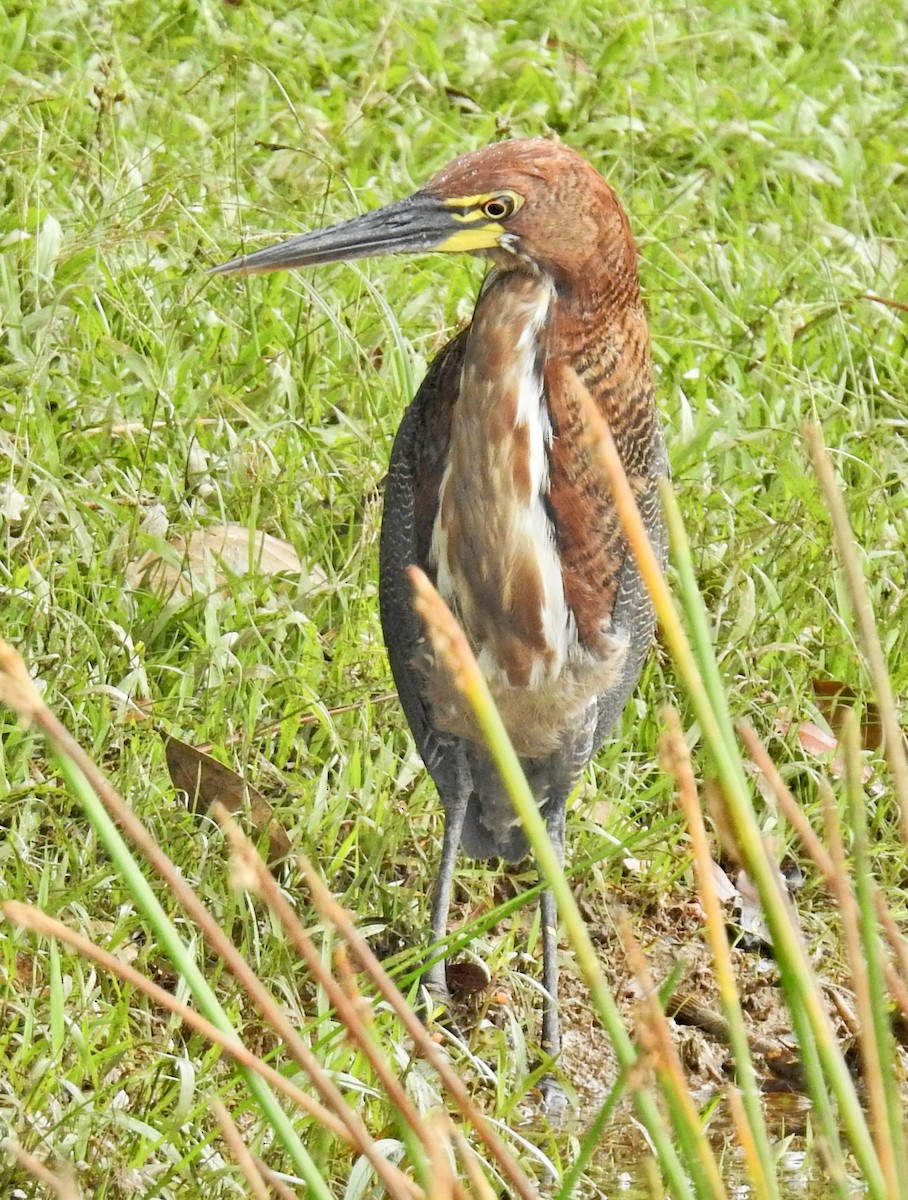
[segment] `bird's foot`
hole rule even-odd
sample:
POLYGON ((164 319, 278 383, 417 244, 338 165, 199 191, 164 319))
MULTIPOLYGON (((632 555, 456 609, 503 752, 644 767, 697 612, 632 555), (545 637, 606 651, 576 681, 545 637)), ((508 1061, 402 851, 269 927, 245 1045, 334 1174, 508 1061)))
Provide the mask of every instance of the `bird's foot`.
POLYGON ((444 1004, 445 1008, 451 1008, 451 990, 447 984, 444 961, 440 965, 442 970, 438 970, 439 965, 436 961, 422 977, 422 985, 437 1004, 444 1004))
POLYGON ((466 1041, 465 1037, 451 1013, 452 1007, 452 993, 447 985, 444 962, 433 964, 422 978, 422 986, 426 994, 423 1010, 423 1020, 434 1017, 435 1021, 451 1036, 460 1041, 466 1041), (438 1009, 444 1010, 440 1015, 438 1009))
POLYGON ((435 1004, 450 1008, 452 996, 447 980, 445 962, 434 962, 423 974, 421 983, 430 998, 435 1004))

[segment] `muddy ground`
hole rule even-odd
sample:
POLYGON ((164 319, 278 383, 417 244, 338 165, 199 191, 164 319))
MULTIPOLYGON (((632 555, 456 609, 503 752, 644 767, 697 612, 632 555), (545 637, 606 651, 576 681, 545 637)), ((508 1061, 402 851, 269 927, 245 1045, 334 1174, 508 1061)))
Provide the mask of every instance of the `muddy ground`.
MULTIPOLYGON (((708 1095, 734 1079, 734 1067, 705 928, 705 916, 695 893, 678 890, 664 897, 644 899, 630 892, 603 898, 579 897, 604 972, 628 1027, 634 1030, 642 1010, 643 988, 630 967, 620 928, 624 922, 643 952, 657 987, 674 980, 671 996, 666 1005, 673 1040, 692 1091, 708 1095)), ((797 1047, 769 945, 751 932, 741 933, 740 897, 733 897, 726 905, 732 960, 755 1065, 764 1093, 796 1095, 804 1090, 797 1047)), ((576 1092, 580 1112, 592 1112, 604 1100, 618 1073, 613 1049, 594 1012, 587 989, 562 943, 561 997, 563 1044, 560 1066, 576 1092)), ((859 1072, 853 997, 839 965, 831 957, 815 964, 832 1025, 855 1072, 859 1072)), ((475 997, 455 997, 456 1019, 467 1030, 476 1011, 475 997)), ((494 1005, 484 1010, 495 1021, 494 1005)))

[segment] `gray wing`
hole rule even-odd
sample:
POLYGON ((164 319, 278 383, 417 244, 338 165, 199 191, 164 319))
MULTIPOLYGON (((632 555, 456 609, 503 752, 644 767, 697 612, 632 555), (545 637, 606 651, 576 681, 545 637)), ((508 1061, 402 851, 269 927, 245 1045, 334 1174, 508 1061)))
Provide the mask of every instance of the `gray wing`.
MULTIPOLYGON (((630 643, 621 675, 612 688, 598 698, 598 711, 592 753, 599 749, 619 717, 636 686, 644 663, 652 643, 655 626, 655 616, 649 596, 632 553, 628 549, 622 569, 613 612, 613 627, 628 630, 630 643)), ((646 528, 663 569, 667 561, 667 535, 662 514, 658 480, 669 475, 669 466, 661 429, 656 427, 650 459, 651 481, 649 487, 638 502, 646 528)))
POLYGON ((447 458, 451 415, 459 390, 466 339, 466 330, 446 346, 433 363, 402 421, 394 441, 386 483, 380 549, 380 618, 393 675, 402 706, 418 748, 446 806, 468 785, 469 775, 463 740, 434 729, 422 686, 422 676, 413 663, 425 641, 421 622, 413 608, 411 586, 405 572, 415 563, 435 581, 429 561, 429 548, 437 509, 439 486, 447 458))

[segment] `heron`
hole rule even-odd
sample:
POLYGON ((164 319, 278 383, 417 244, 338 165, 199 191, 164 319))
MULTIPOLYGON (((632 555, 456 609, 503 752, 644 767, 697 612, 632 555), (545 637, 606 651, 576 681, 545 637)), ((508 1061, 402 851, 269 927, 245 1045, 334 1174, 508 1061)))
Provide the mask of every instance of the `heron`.
MULTIPOLYGON (((662 426, 654 399, 648 326, 639 285, 636 248, 627 215, 610 183, 578 152, 550 139, 532 138, 500 142, 457 157, 412 195, 330 227, 303 234, 213 268, 214 273, 259 273, 397 253, 466 252, 490 262, 470 323, 442 348, 401 420, 389 461, 380 544, 380 616, 394 681, 416 745, 440 795, 446 822, 431 911, 431 947, 445 940, 457 855, 516 863, 528 856, 528 841, 470 710, 433 654, 414 608, 407 569, 414 564, 427 574, 458 619, 478 660, 563 863, 567 800, 589 761, 607 739, 635 687, 653 637, 654 614, 583 417, 582 388, 607 421, 654 546, 664 562, 666 539, 659 501, 659 481, 668 471, 662 426)), ((548 889, 540 897, 543 1003, 541 1048, 554 1059, 560 1054, 557 912, 548 889)), ((449 1000, 444 960, 437 955, 423 978, 434 998, 449 1000)))

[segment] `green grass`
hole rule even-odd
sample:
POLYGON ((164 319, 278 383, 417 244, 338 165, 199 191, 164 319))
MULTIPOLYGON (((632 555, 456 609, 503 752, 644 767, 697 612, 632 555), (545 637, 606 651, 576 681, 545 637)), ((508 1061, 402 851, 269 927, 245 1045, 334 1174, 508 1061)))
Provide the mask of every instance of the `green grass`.
MULTIPOLYGON (((813 680, 830 677, 866 688, 827 519, 799 432, 805 419, 819 421, 843 485, 897 693, 908 686, 906 313, 862 298, 868 292, 907 303, 905 212, 908 207, 908 16, 883 3, 590 4, 460 7, 413 3, 308 6, 74 2, 7 6, 0 33, 0 630, 23 654, 73 734, 92 751, 304 1029, 317 1013, 325 1065, 369 1078, 285 944, 230 888, 221 835, 173 795, 155 722, 243 770, 271 799, 287 828, 387 954, 420 947, 442 823, 395 702, 374 702, 391 688, 375 605, 380 491, 394 429, 430 358, 469 314, 483 267, 470 259, 387 260, 242 281, 205 278, 204 269, 238 252, 405 195, 455 155, 501 135, 553 132, 589 156, 621 192, 637 235, 676 487, 716 634, 730 706, 764 733, 797 796, 814 812, 820 766, 775 731, 779 707, 814 718, 813 680), (297 587, 255 577, 177 608, 126 586, 129 565, 162 541, 224 520, 263 530, 294 544, 310 575, 297 587)), ((236 1195, 237 1179, 214 1155, 205 1086, 237 1087, 216 1054, 79 959, 1 927, 0 941, 0 1121, 46 1158, 54 1148, 78 1165, 86 1196, 184 1195, 194 1179, 213 1197, 236 1195)), ((170 966, 33 733, 0 709, 0 896, 29 899, 168 979, 170 966)), ((650 897, 686 884, 687 850, 668 781, 654 765, 660 704, 676 695, 671 671, 655 656, 614 744, 601 753, 574 821, 570 855, 579 862, 602 848, 586 804, 595 787, 644 866, 631 885, 650 897)), ((482 956, 515 997, 518 1030, 532 1019, 534 966, 525 959, 529 914, 483 936, 482 956)), ((875 867, 898 915, 907 879, 896 811, 884 786, 870 811, 875 867)), ((491 1101, 505 1111, 524 1084, 523 1058, 493 1030, 485 1035, 503 1079, 491 1101)), ((461 916, 493 904, 493 877, 473 864, 461 873, 461 916)), ((798 901, 815 944, 830 941, 826 901, 812 876, 798 901)), ((584 880, 588 895, 628 886, 615 855, 584 880)), ((539 1134, 546 1155, 570 1157, 567 1141, 539 1134)), ((240 1025, 251 1019, 226 986, 221 1000, 240 1025)), ((768 811, 763 825, 786 849, 788 833, 768 811)), ((363 1105, 379 1129, 385 1109, 370 1097, 363 1105)))

